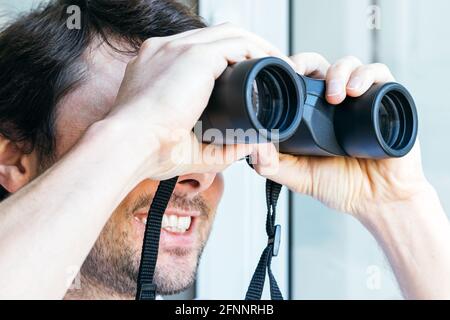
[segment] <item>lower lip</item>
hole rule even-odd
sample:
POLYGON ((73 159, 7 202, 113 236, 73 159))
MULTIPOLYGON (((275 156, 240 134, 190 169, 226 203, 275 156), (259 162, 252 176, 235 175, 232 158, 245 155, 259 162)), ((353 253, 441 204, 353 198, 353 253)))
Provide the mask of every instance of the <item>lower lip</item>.
MULTIPOLYGON (((161 229, 160 242, 160 247, 165 249, 178 248, 190 248, 194 245, 195 241, 195 231, 197 227, 198 221, 198 217, 191 217, 191 224, 188 230, 182 233, 177 233, 169 231, 165 229, 161 229)), ((133 223, 141 239, 143 238, 145 231, 145 225, 141 222, 133 218, 133 223)))

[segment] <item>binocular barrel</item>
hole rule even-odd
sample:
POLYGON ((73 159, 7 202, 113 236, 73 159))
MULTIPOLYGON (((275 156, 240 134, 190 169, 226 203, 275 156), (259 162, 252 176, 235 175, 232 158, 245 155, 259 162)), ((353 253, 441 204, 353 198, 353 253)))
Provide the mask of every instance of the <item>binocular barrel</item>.
POLYGON ((278 143, 280 152, 297 155, 346 156, 361 158, 377 158, 400 157, 406 155, 414 145, 417 136, 418 126, 417 112, 413 98, 403 86, 397 83, 374 84, 366 93, 356 98, 348 97, 338 106, 327 104, 325 97, 325 81, 309 78, 298 74, 284 60, 274 57, 259 59, 247 60, 228 67, 217 80, 207 107, 201 117, 201 140, 208 143, 225 144, 271 142, 278 143))

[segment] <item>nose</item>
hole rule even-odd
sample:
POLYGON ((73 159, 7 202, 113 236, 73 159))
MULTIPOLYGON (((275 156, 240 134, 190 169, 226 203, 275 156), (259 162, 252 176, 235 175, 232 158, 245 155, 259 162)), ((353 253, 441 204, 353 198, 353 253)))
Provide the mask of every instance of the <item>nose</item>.
POLYGON ((177 184, 174 191, 178 193, 193 197, 206 190, 211 186, 217 174, 213 173, 202 173, 200 174, 190 174, 184 175, 179 177, 177 184))

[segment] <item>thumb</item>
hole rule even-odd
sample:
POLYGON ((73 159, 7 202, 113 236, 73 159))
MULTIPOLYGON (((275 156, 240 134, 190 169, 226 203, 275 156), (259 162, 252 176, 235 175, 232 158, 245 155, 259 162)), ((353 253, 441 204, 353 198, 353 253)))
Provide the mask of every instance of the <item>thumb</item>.
POLYGON ((198 152, 199 157, 197 161, 189 165, 189 170, 196 173, 215 172, 220 172, 224 170, 233 163, 245 158, 252 153, 255 145, 251 144, 220 145, 211 144, 200 144, 198 152))
POLYGON ((250 163, 258 174, 267 178, 276 177, 279 171, 279 157, 280 155, 275 147, 273 143, 266 143, 262 144, 259 144, 254 147, 253 151, 250 156, 250 163))
POLYGON ((309 157, 284 154, 279 153, 273 144, 264 144, 256 146, 251 156, 252 164, 257 173, 271 180, 286 186, 291 190, 295 192, 307 194, 312 194, 312 171, 311 162, 309 157))

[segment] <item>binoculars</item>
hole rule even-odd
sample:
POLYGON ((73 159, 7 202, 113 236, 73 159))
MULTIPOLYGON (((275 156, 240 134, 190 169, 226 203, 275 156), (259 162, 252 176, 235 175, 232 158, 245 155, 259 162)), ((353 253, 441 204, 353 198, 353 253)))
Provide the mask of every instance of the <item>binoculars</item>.
POLYGON ((260 59, 248 60, 229 66, 217 80, 207 106, 200 119, 203 142, 219 144, 258 143, 262 140, 278 143, 279 152, 296 155, 343 156, 374 159, 404 156, 411 150, 416 140, 418 128, 418 119, 414 100, 404 86, 394 82, 374 84, 361 97, 347 97, 340 105, 330 105, 325 98, 325 81, 311 78, 297 74, 288 63, 279 58, 269 57, 260 59), (237 131, 245 133, 237 136, 229 133, 237 131), (212 130, 220 135, 208 134, 208 130, 212 130), (245 134, 246 132, 255 132, 258 134, 245 134))

